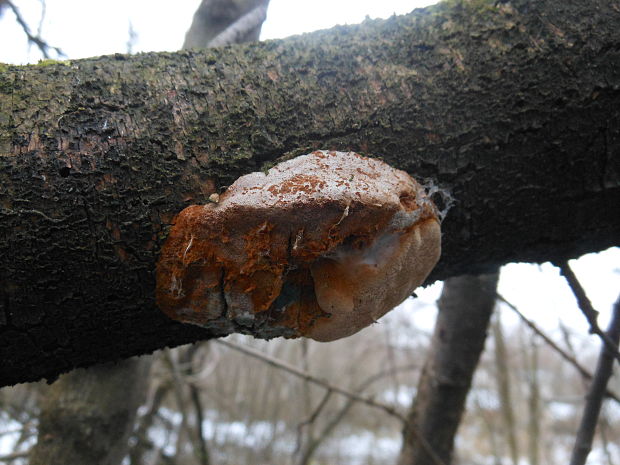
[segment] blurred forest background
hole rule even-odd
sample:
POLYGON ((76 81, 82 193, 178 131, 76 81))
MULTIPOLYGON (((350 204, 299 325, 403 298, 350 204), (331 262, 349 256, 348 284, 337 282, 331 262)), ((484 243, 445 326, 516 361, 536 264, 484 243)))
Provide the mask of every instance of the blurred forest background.
MULTIPOLYGON (((143 370, 150 369, 147 386, 143 386, 136 417, 130 429, 129 446, 120 457, 124 465, 257 464, 287 465, 376 464, 403 462, 401 447, 409 410, 417 395, 425 362, 432 356, 433 326, 443 285, 438 282, 407 301, 375 325, 349 338, 327 344, 306 340, 282 340, 262 341, 239 335, 159 352, 132 362, 143 370)), ((600 340, 588 333, 588 323, 579 312, 568 287, 553 266, 510 265, 502 271, 497 296, 493 286, 488 338, 477 341, 485 345, 465 405, 465 413, 457 434, 452 464, 552 465, 569 462, 589 386, 600 352, 600 340)), ((27 464, 37 441, 39 420, 54 387, 41 382, 0 389, 0 463, 27 464)), ((264 10, 238 33, 222 38, 220 34, 270 2, 237 1, 230 13, 213 14, 219 2, 205 0, 201 7, 207 10, 201 24, 198 10, 185 46, 196 48, 218 44, 256 40, 264 17, 264 10), (214 17, 225 18, 226 24, 216 24, 214 17)), ((610 318, 611 296, 620 289, 619 250, 615 249, 571 263, 603 317, 601 325, 610 318), (595 295, 601 287, 608 290, 605 299, 595 295)), ((18 25, 12 42, 3 41, 2 48, 19 48, 19 43, 29 43, 30 51, 23 49, 24 62, 39 54, 55 58, 75 58, 61 55, 64 45, 52 41, 43 23, 20 15, 20 1, 0 0, 3 16, 0 29, 18 25)), ((607 387, 607 398, 598 421, 597 437, 588 464, 620 465, 620 379, 616 370, 607 387)), ((128 26, 121 53, 134 53, 141 32, 125 19, 128 26)), ((65 386, 88 377, 89 370, 76 370, 65 386)), ((461 301, 458 308, 465 314, 471 302, 461 301)), ((38 13, 44 18, 46 3, 41 0, 38 13)), ((188 2, 194 11, 200 2, 188 2)), ((353 1, 345 8, 356 9, 353 1)), ((78 382, 71 389, 82 390, 78 382)))

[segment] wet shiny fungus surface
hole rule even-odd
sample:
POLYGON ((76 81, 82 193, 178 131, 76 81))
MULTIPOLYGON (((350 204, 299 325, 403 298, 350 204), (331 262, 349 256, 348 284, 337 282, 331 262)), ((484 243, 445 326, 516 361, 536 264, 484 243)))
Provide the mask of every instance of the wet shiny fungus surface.
POLYGON ((329 341, 348 336, 371 324, 406 298, 423 282, 438 260, 440 253, 440 228, 436 210, 420 185, 404 171, 396 170, 380 160, 364 157, 352 152, 317 151, 276 165, 267 173, 257 172, 240 177, 215 203, 191 206, 180 212, 163 247, 157 266, 156 303, 170 318, 207 327, 226 323, 236 330, 261 328, 262 334, 283 334, 290 337, 305 336, 321 341, 329 341))

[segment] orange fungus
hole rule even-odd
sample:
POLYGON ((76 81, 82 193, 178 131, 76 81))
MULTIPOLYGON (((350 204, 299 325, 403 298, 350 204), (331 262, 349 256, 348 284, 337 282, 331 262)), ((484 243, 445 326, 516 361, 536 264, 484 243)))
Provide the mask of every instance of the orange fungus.
POLYGON ((250 332, 257 328, 265 335, 305 336, 320 341, 330 341, 351 335, 374 322, 409 296, 426 278, 438 260, 440 253, 440 224, 436 209, 421 186, 404 171, 398 170, 377 159, 367 158, 352 152, 318 151, 277 164, 266 173, 258 172, 240 177, 216 202, 188 207, 179 214, 163 247, 157 266, 156 303, 170 318, 207 327, 226 321, 232 329, 250 332))

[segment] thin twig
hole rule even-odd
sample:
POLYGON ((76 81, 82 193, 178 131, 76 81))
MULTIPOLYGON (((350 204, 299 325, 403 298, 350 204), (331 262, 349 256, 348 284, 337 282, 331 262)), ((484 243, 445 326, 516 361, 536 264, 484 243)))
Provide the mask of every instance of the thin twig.
POLYGON ((404 423, 406 422, 406 418, 401 414, 392 406, 374 400, 374 399, 365 397, 341 387, 333 385, 326 381, 318 378, 311 374, 303 371, 295 367, 252 348, 229 341, 219 339, 214 341, 223 345, 258 359, 270 365, 283 370, 308 381, 327 389, 371 406, 380 409, 404 423))
POLYGON ((5 2, 13 12, 18 23, 27 37, 28 41, 36 45, 46 59, 50 59, 49 51, 50 49, 55 51, 58 56, 62 57, 66 56, 59 47, 51 46, 38 35, 32 34, 28 25, 22 16, 18 8, 13 3, 11 0, 5 0, 5 2))
POLYGON ((355 399, 347 398, 344 406, 330 419, 321 432, 319 436, 315 438, 308 444, 297 465, 308 465, 316 449, 329 437, 333 431, 356 403, 355 399))
POLYGON ((299 423, 297 427, 300 432, 304 425, 312 424, 317 418, 327 403, 331 396, 332 392, 330 389, 325 390, 325 394, 317 406, 314 408, 312 413, 304 420, 299 423))
POLYGON ((5 462, 9 463, 15 460, 28 457, 30 451, 23 451, 19 452, 15 452, 2 456, 0 456, 0 462, 5 462))
POLYGON ((182 385, 187 385, 190 392, 190 400, 193 405, 195 414, 196 432, 190 431, 189 422, 185 421, 186 410, 184 406, 178 406, 183 416, 182 423, 185 422, 189 439, 193 446, 194 455, 201 465, 209 465, 210 462, 207 445, 204 435, 203 426, 203 409, 198 388, 193 383, 186 383, 185 376, 193 374, 193 357, 200 347, 200 344, 194 344, 176 353, 180 354, 178 360, 174 360, 169 350, 166 351, 173 369, 172 373, 174 380, 179 379, 180 396, 183 392, 182 385))
MULTIPOLYGON (((584 465, 591 450, 594 436, 607 384, 611 376, 614 362, 614 352, 608 348, 607 343, 604 343, 601 348, 594 377, 588 393, 586 397, 586 403, 580 425, 576 436, 575 445, 572 454, 570 465, 584 465)), ((616 349, 620 340, 620 296, 614 306, 613 314, 606 335, 616 349)))
MULTIPOLYGON (((218 339, 213 341, 228 347, 260 360, 272 366, 283 370, 287 372, 310 382, 354 400, 379 409, 396 418, 401 421, 404 425, 408 424, 407 419, 392 406, 376 401, 371 398, 363 396, 327 382, 282 361, 249 347, 241 345, 228 341, 218 339)), ((439 457, 426 440, 417 430, 413 429, 413 425, 409 425, 412 432, 420 442, 425 451, 436 465, 446 465, 444 461, 439 457)))
POLYGON ((295 456, 301 450, 303 430, 304 426, 313 424, 331 397, 332 391, 330 390, 325 390, 325 393, 322 399, 307 418, 298 423, 297 428, 297 442, 294 454, 295 456))
POLYGON ((46 0, 39 0, 39 2, 41 6, 41 15, 39 19, 39 23, 37 29, 37 36, 41 37, 42 33, 42 29, 46 14, 46 0))
POLYGON ((183 371, 184 381, 187 385, 189 389, 191 401, 194 407, 196 428, 195 436, 199 446, 194 448, 194 453, 200 465, 210 465, 210 460, 203 427, 204 419, 202 402, 200 396, 200 391, 195 384, 187 381, 187 377, 192 375, 194 372, 193 364, 195 355, 201 346, 200 344, 194 344, 187 348, 183 356, 183 371))
POLYGON ((207 445, 204 434, 203 425, 204 420, 202 403, 200 397, 200 393, 197 387, 192 384, 188 384, 190 391, 190 397, 194 406, 196 418, 196 433, 198 444, 198 457, 200 465, 209 465, 210 462, 207 445))
POLYGON ((578 303, 580 309, 588 321, 590 328, 590 332, 598 335, 607 346, 614 358, 620 362, 620 352, 618 351, 617 344, 614 344, 612 340, 600 327, 597 322, 598 312, 594 309, 583 288, 570 267, 567 260, 553 264, 560 268, 561 273, 565 278, 569 285, 578 303))
MULTIPOLYGON (((497 299, 507 305, 511 310, 515 312, 522 322, 526 325, 565 360, 569 363, 574 366, 581 376, 589 380, 592 380, 593 376, 584 366, 580 364, 578 360, 559 346, 548 336, 530 320, 513 304, 507 300, 501 295, 501 294, 497 293, 497 299)), ((606 391, 606 395, 620 404, 620 396, 608 389, 606 391)))
POLYGON ((153 450, 155 445, 148 436, 148 432, 157 417, 157 413, 164 399, 171 387, 171 381, 159 382, 148 398, 144 405, 147 407, 146 412, 140 416, 133 434, 134 441, 128 452, 130 465, 138 465, 144 463, 143 456, 146 451, 153 450))
MULTIPOLYGON (((181 415, 181 420, 178 427, 175 450, 177 451, 181 451, 183 446, 184 434, 187 434, 190 442, 193 442, 193 438, 189 426, 188 414, 184 397, 183 390, 184 384, 178 359, 177 361, 170 349, 166 348, 164 351, 164 359, 170 369, 173 391, 177 405, 177 407, 181 415)), ((192 449, 196 450, 197 448, 192 449)))
MULTIPOLYGON (((318 437, 314 438, 312 442, 308 444, 298 464, 299 465, 307 465, 315 451, 325 439, 329 437, 331 433, 355 404, 355 399, 348 398, 345 404, 328 422, 323 429, 318 437)), ((420 368, 416 365, 407 365, 399 367, 395 366, 372 375, 356 387, 356 392, 362 392, 373 383, 386 376, 392 375, 397 371, 409 370, 415 368, 420 368)), ((331 393, 331 391, 326 391, 326 393, 331 393)))

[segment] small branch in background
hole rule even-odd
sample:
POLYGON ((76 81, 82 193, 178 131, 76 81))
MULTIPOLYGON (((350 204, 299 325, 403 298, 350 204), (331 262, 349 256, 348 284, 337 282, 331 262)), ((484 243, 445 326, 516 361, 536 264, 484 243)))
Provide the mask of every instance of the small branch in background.
POLYGON ((184 364, 183 371, 184 378, 189 390, 190 399, 194 409, 196 431, 195 432, 195 439, 199 445, 195 449, 194 454, 196 457, 199 465, 210 465, 210 459, 207 444, 203 427, 204 419, 204 410, 200 396, 200 391, 195 383, 189 382, 187 377, 194 374, 194 359, 200 348, 202 344, 193 344, 185 351, 183 359, 184 364))
POLYGON ((228 341, 218 339, 212 341, 258 359, 272 366, 287 372, 324 388, 356 400, 370 406, 380 409, 404 423, 406 422, 405 417, 397 411, 394 407, 360 395, 338 386, 333 385, 326 381, 318 378, 309 373, 300 370, 295 367, 252 348, 228 341))
POLYGON ((529 465, 540 465, 541 430, 541 393, 539 377, 540 368, 539 361, 539 344, 536 340, 536 335, 530 333, 529 344, 521 339, 523 353, 526 355, 527 360, 525 361, 528 390, 527 402, 528 408, 528 436, 527 434, 529 465))
MULTIPOLYGON (((220 344, 260 360, 272 366, 280 369, 331 391, 342 395, 348 398, 378 409, 382 410, 391 416, 396 418, 406 425, 408 420, 392 406, 382 403, 335 385, 329 383, 282 361, 251 348, 228 341, 218 339, 212 341, 220 344)), ((444 461, 439 458, 428 443, 422 436, 415 432, 420 443, 435 465, 446 465, 444 461)), ((413 424, 408 426, 413 429, 413 424)))
POLYGON ((265 21, 268 7, 265 5, 260 5, 244 15, 211 40, 208 45, 210 47, 217 47, 240 42, 240 38, 244 37, 250 31, 258 27, 265 21))
MULTIPOLYGON (((302 427, 315 421, 331 396, 332 391, 326 390, 325 395, 310 417, 298 425, 298 443, 295 451, 295 455, 299 454, 300 458, 297 465, 308 465, 311 461, 313 455, 317 448, 330 436, 332 432, 340 423, 355 404, 355 399, 348 398, 344 406, 332 416, 317 437, 311 439, 304 449, 301 449, 302 427)), ((405 365, 400 367, 394 366, 386 370, 382 370, 363 381, 360 385, 356 387, 355 392, 361 393, 373 383, 387 376, 394 375, 396 372, 420 368, 416 365, 405 365)))
POLYGON ((328 389, 329 390, 325 390, 325 394, 318 404, 307 418, 301 421, 297 426, 297 444, 295 449, 294 454, 298 454, 301 449, 302 444, 303 440, 303 428, 314 423, 331 397, 332 391, 328 389))
POLYGON ((19 452, 14 452, 6 455, 0 456, 0 462, 10 463, 14 461, 15 460, 24 458, 28 457, 29 453, 29 451, 23 451, 19 452))
POLYGON ((41 6, 41 15, 39 19, 39 23, 37 29, 37 36, 41 37, 42 33, 42 29, 46 14, 46 9, 47 5, 46 4, 46 0, 39 0, 39 2, 41 6))
POLYGON ((620 352, 618 351, 617 344, 614 344, 611 338, 602 330, 598 324, 597 319, 599 312, 594 309, 583 288, 566 260, 555 264, 554 265, 560 268, 561 273, 565 278, 569 285, 578 303, 580 309, 586 318, 590 326, 590 332, 598 335, 607 346, 614 358, 620 362, 620 352))
POLYGON ((495 345, 495 360, 497 384, 500 402, 500 411, 503 422, 506 440, 510 454, 512 465, 518 465, 520 455, 517 432, 518 428, 514 411, 513 385, 511 377, 514 375, 508 367, 508 351, 503 333, 503 329, 499 312, 492 324, 495 345))
MULTIPOLYGON (((515 312, 522 322, 541 338, 546 344, 559 354, 562 358, 573 366, 582 376, 588 380, 592 380, 593 375, 571 355, 559 346, 548 336, 530 320, 514 305, 505 299, 499 292, 497 295, 497 299, 507 305, 511 310, 515 312)), ((620 404, 620 396, 608 389, 606 391, 606 395, 620 404)))
POLYGON ((591 450, 594 436, 607 384, 611 376, 614 362, 614 352, 617 353, 617 347, 620 340, 620 296, 614 306, 612 318, 606 333, 607 338, 614 346, 614 350, 610 350, 606 342, 602 345, 593 380, 589 391, 586 397, 586 403, 581 421, 576 437, 575 445, 572 454, 570 465, 585 465, 588 456, 591 450))
POLYGON ((134 53, 134 49, 138 39, 138 34, 136 30, 134 29, 133 24, 130 20, 128 26, 128 36, 126 44, 126 53, 130 55, 134 53))
POLYGON ((29 26, 22 16, 18 8, 14 4, 12 0, 5 0, 4 3, 11 9, 15 16, 18 23, 27 37, 29 42, 36 45, 46 59, 50 58, 49 50, 53 50, 57 56, 62 57, 66 56, 59 47, 50 46, 46 41, 41 38, 39 34, 35 35, 31 33, 29 26))
POLYGON ((146 410, 137 421, 137 425, 134 430, 132 445, 129 450, 129 461, 130 465, 141 465, 145 463, 144 456, 147 452, 155 449, 155 445, 148 436, 148 432, 153 424, 166 395, 171 388, 171 381, 163 381, 158 383, 149 395, 144 405, 146 410))
POLYGON ((198 449, 197 453, 199 462, 200 465, 210 465, 209 455, 203 427, 204 420, 202 403, 200 399, 200 392, 196 386, 188 383, 190 392, 190 397, 194 408, 196 419, 196 434, 198 445, 198 449))
POLYGON ((389 325, 383 325, 383 331, 385 338, 385 345, 387 356, 387 363, 391 372, 390 374, 392 378, 394 391, 398 393, 400 390, 400 384, 397 371, 396 370, 396 356, 394 346, 391 342, 393 340, 391 332, 389 325))
MULTIPOLYGON (((612 456, 612 450, 610 450, 610 442, 608 436, 609 423, 608 418, 607 419, 604 411, 599 421, 600 435, 603 450, 607 465, 615 465, 612 456)), ((612 438, 612 448, 614 442, 612 438)), ((612 436, 613 438, 613 431, 612 436)))
POLYGON ((182 445, 186 434, 190 441, 193 439, 190 431, 189 420, 189 416, 184 398, 184 389, 185 385, 183 381, 180 364, 178 359, 179 351, 174 352, 167 348, 164 351, 165 360, 167 363, 171 373, 173 391, 177 406, 178 411, 180 412, 181 420, 179 423, 176 438, 175 452, 180 455, 182 449, 182 445))
POLYGON ((184 377, 193 373, 192 361, 195 354, 200 346, 195 344, 175 352, 179 359, 175 359, 172 352, 167 348, 165 352, 166 360, 171 370, 174 392, 178 407, 181 414, 181 421, 177 438, 177 444, 176 448, 177 454, 182 450, 181 446, 183 437, 186 433, 192 446, 193 454, 200 465, 209 465, 210 462, 206 440, 204 436, 203 425, 204 418, 202 404, 200 400, 198 387, 191 383, 186 383, 184 377), (189 397, 194 410, 196 427, 196 431, 192 431, 190 425, 188 408, 185 401, 184 386, 189 387, 189 397))

